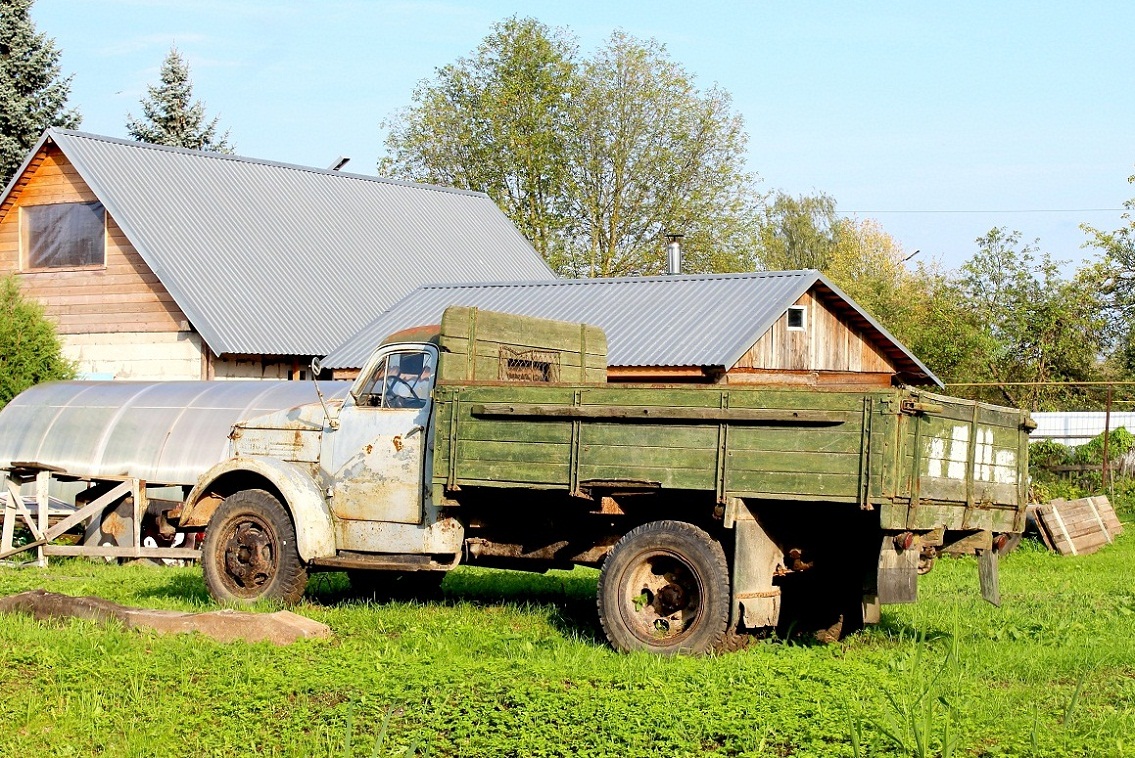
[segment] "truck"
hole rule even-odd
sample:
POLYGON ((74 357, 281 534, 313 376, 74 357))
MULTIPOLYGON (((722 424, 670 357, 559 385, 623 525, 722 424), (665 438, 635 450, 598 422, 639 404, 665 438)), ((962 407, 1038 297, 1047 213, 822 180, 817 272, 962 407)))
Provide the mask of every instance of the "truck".
POLYGON ((22 512, 33 531, 27 546, 46 554, 199 557, 208 591, 219 603, 298 602, 313 571, 347 571, 353 586, 390 595, 428 594, 461 563, 535 571, 578 566, 597 567, 597 615, 609 643, 620 652, 699 653, 729 647, 749 633, 803 625, 835 637, 880 620, 881 605, 916 601, 918 579, 943 551, 976 553, 981 593, 998 604, 997 549, 1026 526, 1028 413, 901 386, 827 389, 722 384, 627 384, 607 382, 606 337, 599 327, 452 306, 436 324, 400 332, 383 341, 352 383, 324 385, 306 402, 254 414, 234 401, 224 446, 190 462, 166 460, 182 446, 202 447, 210 411, 215 435, 218 403, 193 383, 112 390, 79 383, 33 388, 0 412, 0 465, 9 479, 2 559, 12 555, 11 525, 22 512), (83 486, 73 511, 52 521, 44 494, 52 477, 78 479, 83 486), (86 423, 95 440, 80 444, 80 426, 36 430, 66 418, 84 419, 83 408, 97 407, 109 426, 86 423), (139 543, 148 520, 182 547, 139 543), (85 523, 86 545, 51 545, 53 537, 85 523), (41 507, 36 518, 23 503, 18 485, 35 481, 41 507), (151 398, 118 409, 109 391, 151 398), (130 539, 99 543, 124 523, 130 539), (116 444, 135 446, 129 454, 107 456, 116 444), (160 407, 177 425, 164 429, 160 407), (67 395, 49 402, 35 392, 67 395), (54 434, 68 441, 53 448, 54 434))

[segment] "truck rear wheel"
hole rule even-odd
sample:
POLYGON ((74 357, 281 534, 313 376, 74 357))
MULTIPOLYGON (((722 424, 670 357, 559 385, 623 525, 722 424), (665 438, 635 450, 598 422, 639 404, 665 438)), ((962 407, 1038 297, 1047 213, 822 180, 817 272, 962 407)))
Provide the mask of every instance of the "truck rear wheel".
POLYGON ((728 565, 721 545, 703 530, 689 523, 668 520, 648 523, 629 532, 616 544, 604 562, 598 583, 597 600, 600 622, 613 648, 625 652, 644 650, 661 654, 700 654, 719 647, 727 632, 730 609, 730 595, 728 565))
POLYGON ((297 551, 294 526, 288 513, 275 497, 263 490, 246 490, 230 495, 218 508, 208 524, 201 558, 205 582, 210 593, 217 601, 249 604, 264 599, 294 604, 302 597, 307 583, 307 573, 297 551))

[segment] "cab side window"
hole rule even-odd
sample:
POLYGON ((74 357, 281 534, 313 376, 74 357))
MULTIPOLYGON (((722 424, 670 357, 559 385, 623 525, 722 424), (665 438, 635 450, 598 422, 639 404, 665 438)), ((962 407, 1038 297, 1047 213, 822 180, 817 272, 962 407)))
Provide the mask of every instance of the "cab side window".
POLYGON ((423 408, 427 403, 432 382, 434 358, 432 354, 424 351, 390 353, 377 365, 364 385, 357 401, 360 406, 390 408, 423 408))

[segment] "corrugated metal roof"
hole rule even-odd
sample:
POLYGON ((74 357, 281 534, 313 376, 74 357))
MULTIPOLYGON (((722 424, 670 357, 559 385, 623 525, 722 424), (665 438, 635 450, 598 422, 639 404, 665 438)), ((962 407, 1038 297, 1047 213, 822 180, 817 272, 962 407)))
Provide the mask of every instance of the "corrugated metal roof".
POLYGON ((322 355, 349 337, 363 324, 422 283, 492 279, 511 280, 553 279, 553 272, 487 195, 225 155, 153 145, 52 128, 40 142, 53 141, 70 160, 215 354, 322 355))
POLYGON ((815 286, 828 293, 831 299, 846 303, 846 315, 860 330, 875 337, 875 343, 895 362, 907 382, 941 383, 915 356, 817 270, 733 274, 562 280, 546 282, 494 282, 460 285, 430 284, 417 288, 321 361, 326 368, 359 368, 382 339, 391 333, 413 326, 438 323, 445 308, 451 305, 471 306, 502 312, 587 323, 604 328, 608 341, 608 363, 612 366, 701 366, 732 367, 793 303, 815 286))

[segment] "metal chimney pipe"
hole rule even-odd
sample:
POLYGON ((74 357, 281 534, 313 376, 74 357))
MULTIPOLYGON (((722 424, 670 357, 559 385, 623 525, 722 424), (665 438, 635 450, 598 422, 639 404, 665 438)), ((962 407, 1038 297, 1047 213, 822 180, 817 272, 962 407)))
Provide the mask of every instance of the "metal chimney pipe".
POLYGON ((685 235, 678 233, 668 233, 666 237, 668 241, 667 250, 667 271, 668 275, 677 275, 681 274, 682 263, 681 240, 685 235))

